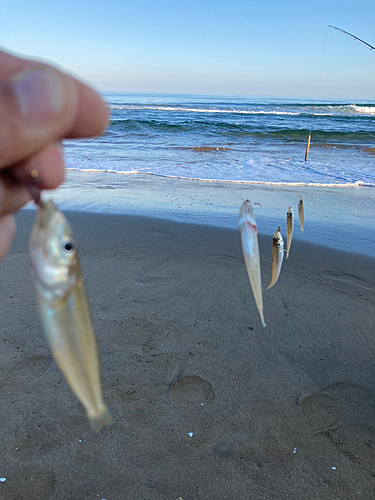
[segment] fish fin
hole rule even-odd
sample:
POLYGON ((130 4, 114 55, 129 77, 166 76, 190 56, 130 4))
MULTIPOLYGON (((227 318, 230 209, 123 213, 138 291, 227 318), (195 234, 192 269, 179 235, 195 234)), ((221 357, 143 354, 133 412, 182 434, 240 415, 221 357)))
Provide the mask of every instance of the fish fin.
POLYGON ((108 410, 104 406, 104 408, 100 413, 95 415, 96 416, 89 416, 89 418, 90 424, 92 429, 97 433, 101 430, 102 427, 106 425, 110 425, 112 421, 112 417, 108 410))
POLYGON ((302 227, 301 230, 302 234, 304 231, 304 229, 302 227))
POLYGON ((260 316, 261 318, 262 326, 265 327, 266 327, 266 324, 262 313, 260 316))

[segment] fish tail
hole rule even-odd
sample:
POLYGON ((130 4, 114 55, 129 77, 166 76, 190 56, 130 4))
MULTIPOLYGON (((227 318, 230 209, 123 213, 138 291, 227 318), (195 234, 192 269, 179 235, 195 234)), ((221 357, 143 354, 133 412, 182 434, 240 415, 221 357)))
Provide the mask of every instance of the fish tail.
POLYGON ((110 425, 112 421, 112 417, 106 407, 104 407, 102 411, 91 416, 88 416, 90 423, 91 427, 95 432, 99 432, 103 426, 108 425, 110 425))
POLYGON ((260 313, 260 316, 263 328, 264 327, 266 327, 266 324, 264 318, 263 313, 260 313))

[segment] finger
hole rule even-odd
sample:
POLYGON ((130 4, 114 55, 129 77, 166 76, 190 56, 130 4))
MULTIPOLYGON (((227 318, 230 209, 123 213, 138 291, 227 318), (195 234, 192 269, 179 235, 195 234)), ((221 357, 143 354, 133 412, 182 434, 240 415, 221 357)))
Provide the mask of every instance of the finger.
POLYGON ((12 242, 14 238, 16 227, 15 219, 11 214, 6 216, 0 217, 0 261, 3 260, 6 255, 10 249, 12 242))
POLYGON ((10 177, 7 171, 0 174, 0 217, 11 214, 19 210, 23 206, 30 201, 31 197, 27 190, 25 186, 20 184, 10 177))
MULTIPOLYGON (((76 118, 67 134, 70 137, 87 137, 100 134, 107 127, 108 123, 109 114, 107 106, 97 92, 88 86, 76 79, 65 75, 67 79, 71 80, 71 83, 75 89, 78 97, 77 102, 76 118)), ((0 51, 0 79, 7 79, 25 70, 31 70, 36 67, 46 66, 31 60, 19 58, 7 53, 0 51)))
POLYGON ((39 184, 38 185, 39 189, 47 189, 49 190, 57 188, 64 180, 65 173, 64 164, 64 157, 62 147, 60 142, 56 142, 51 144, 28 160, 20 164, 9 170, 10 175, 22 185, 27 185, 32 178, 32 172, 37 171, 39 184))
POLYGON ((10 214, 17 211, 30 201, 31 197, 28 191, 27 186, 32 179, 31 172, 37 171, 40 182, 37 186, 40 189, 54 189, 60 185, 64 179, 64 159, 62 149, 60 143, 56 143, 49 146, 31 159, 9 170, 5 170, 0 173, 0 215, 10 214))
POLYGON ((78 96, 76 86, 72 79, 53 68, 44 65, 28 69, 14 75, 8 80, 0 81, 0 168, 4 168, 17 163, 31 156, 50 143, 55 141, 58 137, 66 135, 67 131, 71 130, 76 119, 78 96))
POLYGON ((74 80, 78 94, 78 108, 75 121, 70 131, 68 132, 67 137, 71 138, 84 137, 90 137, 100 135, 105 130, 108 125, 109 117, 109 111, 107 106, 97 92, 88 86, 77 80, 74 80))
POLYGON ((2 51, 0 51, 0 79, 6 79, 10 77, 14 74, 22 71, 35 65, 35 61, 24 59, 18 57, 2 51))

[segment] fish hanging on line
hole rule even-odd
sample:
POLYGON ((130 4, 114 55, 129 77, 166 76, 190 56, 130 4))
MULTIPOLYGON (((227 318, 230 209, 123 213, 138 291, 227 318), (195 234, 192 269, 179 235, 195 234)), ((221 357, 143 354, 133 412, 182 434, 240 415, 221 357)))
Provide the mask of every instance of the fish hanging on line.
POLYGON ((304 232, 304 207, 302 198, 300 195, 300 199, 298 203, 298 210, 301 232, 304 232))
POLYGON ((49 343, 53 356, 75 395, 84 406, 92 428, 97 432, 105 425, 111 424, 111 416, 102 400, 101 378, 98 346, 92 323, 90 309, 83 282, 83 278, 72 231, 64 215, 51 200, 43 202, 39 197, 36 217, 29 241, 29 249, 31 264, 31 273, 36 293, 39 313, 44 333, 49 343))
POLYGON ((294 215, 293 210, 291 206, 289 206, 287 214, 287 253, 286 258, 288 258, 292 241, 294 228, 294 215))
POLYGON ((267 288, 268 289, 274 286, 278 279, 280 274, 283 260, 284 252, 284 242, 280 230, 279 225, 278 228, 275 232, 273 237, 272 250, 272 258, 271 277, 271 281, 267 288))
POLYGON ((261 280, 259 249, 256 221, 250 201, 246 199, 243 203, 240 209, 239 215, 238 226, 241 236, 241 240, 243 253, 248 275, 256 304, 258 309, 263 327, 266 326, 263 313, 263 304, 261 280))

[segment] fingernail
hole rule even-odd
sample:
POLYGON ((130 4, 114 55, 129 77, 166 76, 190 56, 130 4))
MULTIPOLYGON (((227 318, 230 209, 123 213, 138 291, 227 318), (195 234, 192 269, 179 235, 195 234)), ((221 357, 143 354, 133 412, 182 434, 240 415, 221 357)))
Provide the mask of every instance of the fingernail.
POLYGON ((65 98, 64 90, 61 80, 57 71, 52 68, 38 68, 40 69, 29 70, 19 73, 12 78, 13 82, 13 91, 16 97, 20 113, 26 122, 31 125, 41 125, 46 124, 60 114, 64 106, 65 98))

